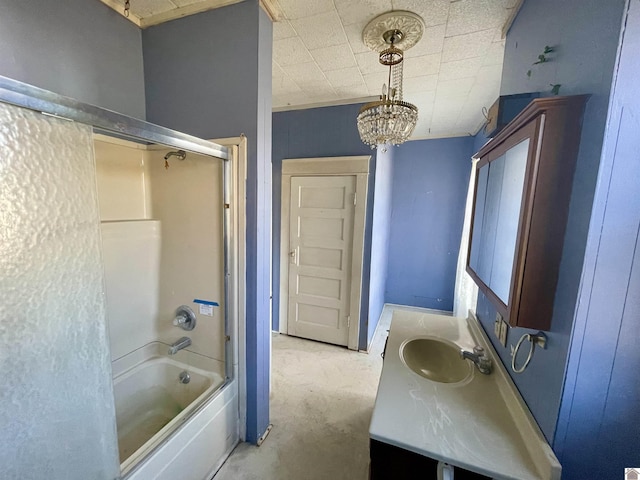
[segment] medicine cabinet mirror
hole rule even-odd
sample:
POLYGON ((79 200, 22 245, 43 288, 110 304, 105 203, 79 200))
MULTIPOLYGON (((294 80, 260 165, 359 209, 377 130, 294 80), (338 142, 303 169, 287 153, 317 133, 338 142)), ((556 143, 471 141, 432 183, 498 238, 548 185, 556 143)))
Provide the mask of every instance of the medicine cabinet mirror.
POLYGON ((492 140, 477 153, 476 180, 467 266, 467 271, 497 310, 511 325, 546 330, 550 328, 574 171, 578 149, 582 117, 587 96, 536 98, 492 140))

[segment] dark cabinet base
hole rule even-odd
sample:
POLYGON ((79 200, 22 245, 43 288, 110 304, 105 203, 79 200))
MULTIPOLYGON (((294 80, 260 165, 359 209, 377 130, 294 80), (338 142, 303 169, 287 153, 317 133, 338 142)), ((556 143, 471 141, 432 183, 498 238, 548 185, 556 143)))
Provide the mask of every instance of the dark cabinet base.
MULTIPOLYGON (((370 480, 437 480, 437 469, 438 461, 433 459, 404 449, 371 439, 370 444, 370 480)), ((455 480, 491 480, 490 478, 470 471, 455 467, 455 480)))

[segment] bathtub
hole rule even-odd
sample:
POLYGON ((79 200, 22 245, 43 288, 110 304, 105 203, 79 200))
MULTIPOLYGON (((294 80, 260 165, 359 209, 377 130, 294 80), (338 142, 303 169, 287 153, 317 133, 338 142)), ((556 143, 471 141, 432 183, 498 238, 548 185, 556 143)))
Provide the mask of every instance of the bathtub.
MULTIPOLYGON (((210 425, 219 416, 225 417, 230 414, 225 410, 238 389, 222 387, 235 387, 235 382, 224 382, 224 363, 183 349, 171 357, 167 353, 169 346, 160 342, 153 342, 113 362, 115 409, 122 476, 128 478, 161 478, 161 471, 152 467, 155 462, 163 471, 172 465, 167 456, 157 454, 192 422, 210 425), (186 371, 190 377, 188 383, 182 383, 179 376, 186 371)), ((222 420, 223 427, 211 428, 225 440, 222 450, 230 450, 237 441, 237 425, 222 420)), ((194 480, 203 478, 217 465, 211 464, 202 466, 200 475, 193 475, 194 480)), ((179 449, 195 439, 193 434, 189 434, 179 449)), ((211 449, 204 458, 211 459, 211 449)))

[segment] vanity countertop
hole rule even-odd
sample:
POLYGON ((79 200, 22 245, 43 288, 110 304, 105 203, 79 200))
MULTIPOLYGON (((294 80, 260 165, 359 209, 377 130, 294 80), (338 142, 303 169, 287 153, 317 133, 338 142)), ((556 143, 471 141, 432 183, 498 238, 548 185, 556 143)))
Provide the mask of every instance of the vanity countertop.
POLYGON ((409 309, 395 309, 393 315, 377 397, 370 427, 370 438, 498 479, 560 480, 561 466, 474 316, 467 319, 435 314, 409 309), (493 372, 489 375, 482 374, 468 361, 472 373, 466 380, 455 384, 438 383, 427 379, 410 370, 401 360, 400 351, 403 344, 409 340, 421 337, 440 338, 454 343, 461 348, 471 351, 476 344, 482 346, 493 361, 493 372))

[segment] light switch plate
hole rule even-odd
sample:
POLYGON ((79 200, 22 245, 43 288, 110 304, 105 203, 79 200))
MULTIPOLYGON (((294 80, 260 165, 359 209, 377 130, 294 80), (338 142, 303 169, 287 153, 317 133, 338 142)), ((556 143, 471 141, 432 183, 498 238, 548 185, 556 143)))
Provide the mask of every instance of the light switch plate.
POLYGON ((509 326, 504 320, 500 313, 496 313, 496 318, 494 326, 494 330, 498 338, 500 344, 504 347, 506 347, 509 326))

